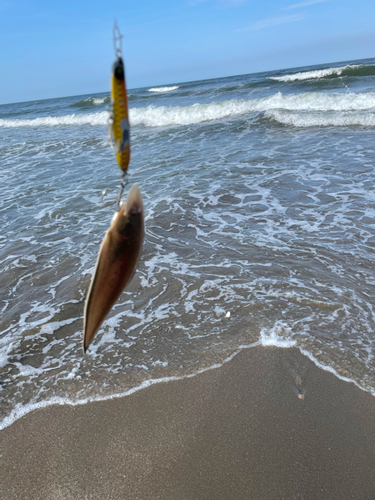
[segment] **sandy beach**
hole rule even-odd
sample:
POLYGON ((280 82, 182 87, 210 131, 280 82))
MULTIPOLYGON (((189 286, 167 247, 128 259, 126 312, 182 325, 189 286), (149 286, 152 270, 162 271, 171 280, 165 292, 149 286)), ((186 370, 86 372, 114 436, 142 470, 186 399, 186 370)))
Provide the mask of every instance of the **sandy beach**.
POLYGON ((30 413, 0 433, 1 457, 0 491, 2 500, 157 500, 221 500, 238 499, 271 500, 292 499, 369 500, 375 498, 375 397, 318 368, 297 350, 259 347, 242 352, 225 365, 192 378, 154 385, 124 398, 78 406, 54 406, 30 413))

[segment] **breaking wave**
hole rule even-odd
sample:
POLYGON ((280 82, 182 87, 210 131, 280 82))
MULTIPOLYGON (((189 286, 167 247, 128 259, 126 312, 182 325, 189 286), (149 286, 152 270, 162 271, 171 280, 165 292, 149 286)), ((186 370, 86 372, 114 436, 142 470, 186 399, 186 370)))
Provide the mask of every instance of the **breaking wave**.
POLYGON ((282 82, 287 82, 300 81, 314 79, 338 77, 343 76, 349 76, 353 77, 358 76, 370 76, 375 74, 375 66, 373 65, 368 66, 362 65, 347 65, 345 66, 316 70, 300 72, 281 76, 269 77, 269 79, 282 82))
POLYGON ((178 89, 180 87, 178 86, 168 86, 170 87, 165 87, 151 88, 147 91, 150 92, 159 93, 163 93, 173 91, 178 89))
MULTIPOLYGON (((337 125, 343 126, 352 125, 375 126, 375 93, 334 93, 330 94, 313 92, 300 94, 284 95, 280 92, 273 95, 259 99, 245 100, 231 100, 185 106, 168 107, 164 106, 150 106, 142 108, 131 108, 130 113, 130 121, 132 126, 158 127, 182 126, 231 118, 252 113, 265 113, 266 117, 270 117, 282 123, 298 126, 337 125)), ((0 119, 0 127, 4 128, 54 126, 66 125, 71 126, 81 125, 102 126, 107 124, 108 112, 103 112, 55 117, 43 117, 32 119, 0 119)))
POLYGON ((82 100, 79 101, 71 105, 71 107, 86 108, 88 108, 96 106, 110 103, 110 96, 105 96, 107 97, 100 98, 90 97, 86 99, 82 100))
POLYGON ((0 127, 5 128, 32 127, 51 127, 65 125, 71 126, 78 125, 106 125, 108 118, 108 113, 105 111, 99 113, 81 114, 77 115, 73 114, 69 115, 54 117, 49 116, 30 119, 4 119, 0 120, 0 127))
MULTIPOLYGON (((233 100, 203 104, 198 104, 182 107, 158 107, 150 106, 146 108, 131 109, 130 118, 132 126, 162 127, 171 126, 181 126, 231 118, 252 113, 266 112, 276 110, 305 112, 309 116, 311 112, 324 111, 335 111, 343 113, 351 111, 358 111, 375 112, 375 93, 360 94, 346 93, 329 94, 319 93, 310 93, 287 95, 279 93, 265 98, 249 100, 233 100)), ((373 115, 362 114, 355 117, 357 122, 347 124, 372 125, 373 115)))
POLYGON ((314 113, 305 113, 291 112, 279 110, 265 112, 266 117, 274 120, 282 124, 298 127, 316 127, 333 126, 337 127, 354 126, 375 127, 375 113, 357 112, 344 112, 314 113))

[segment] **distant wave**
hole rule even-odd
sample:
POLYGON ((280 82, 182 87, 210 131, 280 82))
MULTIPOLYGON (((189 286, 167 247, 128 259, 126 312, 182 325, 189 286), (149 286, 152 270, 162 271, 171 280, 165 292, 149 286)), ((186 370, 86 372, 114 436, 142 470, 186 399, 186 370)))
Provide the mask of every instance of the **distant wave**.
POLYGON ((109 95, 105 97, 101 98, 90 97, 84 100, 81 100, 71 105, 71 107, 86 108, 93 107, 98 105, 109 104, 111 100, 109 95))
POLYGON ((348 76, 360 76, 375 75, 375 66, 355 65, 346 65, 346 66, 316 70, 300 72, 292 74, 281 76, 269 77, 269 79, 282 82, 287 82, 300 81, 312 79, 317 79, 329 77, 348 76))
POLYGON ((169 86, 171 87, 167 87, 151 88, 147 91, 149 92, 160 93, 163 93, 173 91, 178 89, 180 87, 178 86, 169 86))
MULTIPOLYGON (((372 117, 375 112, 375 93, 334 93, 330 94, 314 92, 300 94, 284 95, 279 92, 271 96, 259 99, 245 100, 230 100, 205 104, 196 104, 182 107, 150 106, 142 108, 131 108, 130 113, 130 121, 132 126, 160 127, 181 126, 226 119, 251 113, 278 111, 280 113, 299 112, 300 120, 314 120, 313 114, 317 112, 325 112, 350 113, 354 124, 372 126, 372 117)), ((107 124, 108 112, 103 112, 55 117, 44 117, 32 119, 0 119, 0 128, 55 126, 70 126, 81 125, 102 126, 107 124)), ((281 121, 281 115, 277 115, 277 120, 281 121)))

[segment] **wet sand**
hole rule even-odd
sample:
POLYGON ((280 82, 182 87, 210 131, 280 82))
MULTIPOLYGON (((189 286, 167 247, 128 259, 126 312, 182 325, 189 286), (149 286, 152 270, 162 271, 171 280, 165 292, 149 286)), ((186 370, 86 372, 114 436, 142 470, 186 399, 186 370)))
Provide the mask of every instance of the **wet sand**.
POLYGON ((2 500, 280 500, 349 500, 373 500, 375 496, 375 398, 355 387, 318 368, 296 350, 258 347, 242 352, 223 367, 203 373, 193 378, 154 385, 125 398, 73 407, 57 406, 41 409, 27 415, 0 433, 0 495, 2 500))

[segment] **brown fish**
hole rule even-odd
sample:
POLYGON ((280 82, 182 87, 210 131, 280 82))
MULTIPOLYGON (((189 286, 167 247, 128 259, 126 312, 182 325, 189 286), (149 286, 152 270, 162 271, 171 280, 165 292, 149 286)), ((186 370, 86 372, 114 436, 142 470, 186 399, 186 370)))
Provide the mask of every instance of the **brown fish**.
POLYGON ((134 274, 141 250, 144 234, 144 215, 142 198, 138 186, 134 185, 129 193, 126 201, 114 215, 109 229, 106 234, 101 246, 95 270, 88 293, 85 305, 84 318, 83 351, 85 352, 109 312, 134 274))

